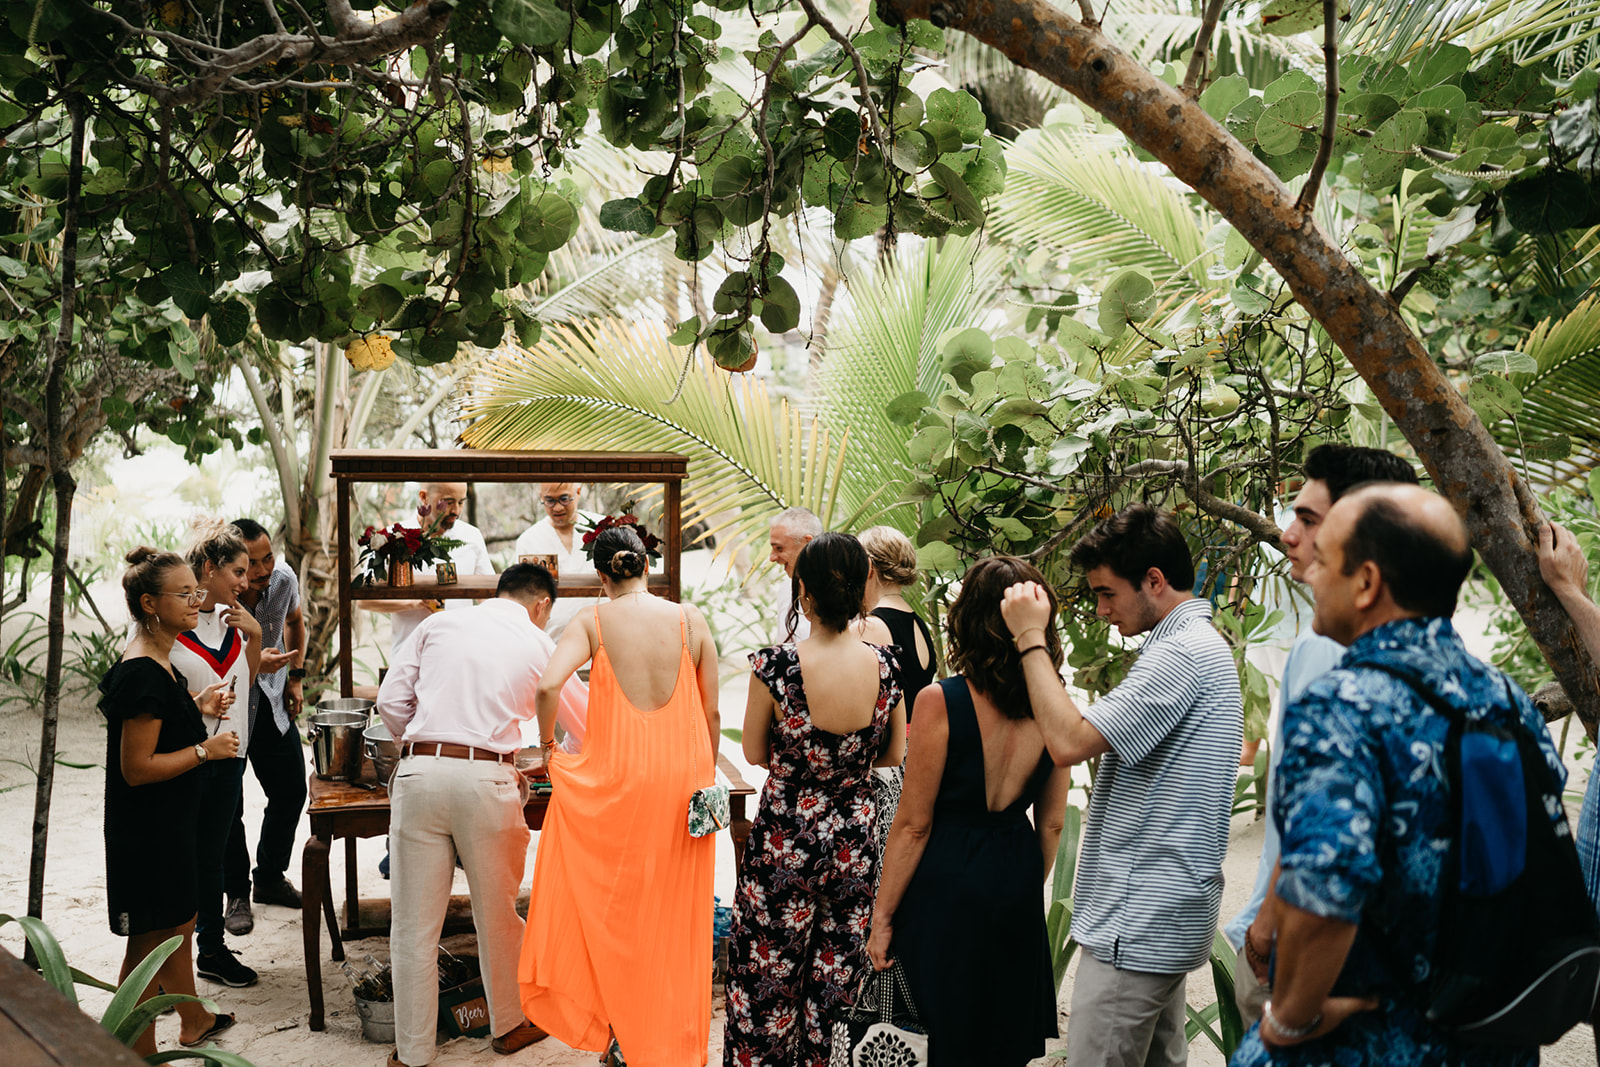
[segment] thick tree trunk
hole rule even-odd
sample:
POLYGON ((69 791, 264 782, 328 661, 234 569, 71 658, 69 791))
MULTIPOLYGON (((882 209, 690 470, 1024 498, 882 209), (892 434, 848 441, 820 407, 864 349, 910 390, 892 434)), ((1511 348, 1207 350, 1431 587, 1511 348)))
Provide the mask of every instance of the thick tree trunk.
POLYGON ((1461 514, 1479 553, 1500 581, 1592 735, 1600 712, 1600 676, 1559 603, 1540 578, 1536 558, 1537 528, 1543 520, 1531 491, 1404 321, 1393 301, 1376 289, 1302 209, 1282 182, 1201 108, 1121 51, 1093 25, 1076 20, 1038 0, 979 0, 970 4, 927 0, 878 0, 879 13, 892 23, 918 17, 968 33, 1068 90, 1111 122, 1210 202, 1280 273, 1304 308, 1327 330, 1417 452, 1437 486, 1461 514))
POLYGON ((68 94, 67 104, 72 123, 67 196, 63 212, 60 324, 51 355, 50 373, 45 387, 51 476, 55 494, 55 532, 49 605, 47 654, 28 894, 28 915, 42 919, 49 814, 53 785, 65 635, 65 603, 72 506, 76 486, 70 470, 65 407, 66 371, 71 356, 75 302, 79 194, 81 188, 84 139, 84 106, 81 96, 68 94))

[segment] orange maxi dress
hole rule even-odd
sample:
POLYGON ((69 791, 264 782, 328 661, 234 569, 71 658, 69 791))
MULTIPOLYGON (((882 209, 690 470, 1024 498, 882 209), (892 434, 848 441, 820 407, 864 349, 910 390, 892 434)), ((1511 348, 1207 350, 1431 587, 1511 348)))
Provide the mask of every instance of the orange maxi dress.
POLYGON ((686 827, 690 794, 714 782, 714 762, 695 670, 685 641, 673 694, 663 707, 646 712, 630 704, 617 682, 595 612, 598 646, 591 669, 587 731, 583 751, 574 758, 555 753, 550 770, 554 790, 540 838, 519 970, 522 1002, 527 1018, 573 1048, 603 1051, 613 1032, 630 1067, 698 1067, 707 1063, 710 1018, 714 837, 693 838, 686 827))

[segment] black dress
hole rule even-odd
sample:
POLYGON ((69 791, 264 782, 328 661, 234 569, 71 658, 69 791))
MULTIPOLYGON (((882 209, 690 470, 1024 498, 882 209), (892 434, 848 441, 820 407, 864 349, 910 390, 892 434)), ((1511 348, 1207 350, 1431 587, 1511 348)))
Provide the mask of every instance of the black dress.
POLYGON ((174 928, 195 917, 197 909, 196 850, 199 776, 188 771, 161 782, 132 787, 123 776, 119 755, 125 721, 147 713, 162 721, 155 751, 162 754, 187 749, 207 739, 200 713, 181 674, 168 672, 149 656, 119 661, 102 679, 100 709, 108 720, 104 827, 108 908, 111 932, 124 936, 174 928))
POLYGON ((870 613, 884 622, 891 636, 893 650, 899 666, 898 678, 907 706, 907 718, 909 723, 916 697, 934 679, 935 669, 932 640, 927 626, 920 617, 913 612, 879 605, 870 613), (929 653, 929 663, 923 667, 918 661, 916 635, 919 630, 929 653))
POLYGON ((1053 768, 1047 751, 1018 799, 999 813, 987 810, 982 741, 967 681, 958 675, 941 681, 949 720, 948 750, 927 846, 894 918, 892 957, 902 962, 921 1019, 928 1032, 932 1067, 1018 1067, 1044 1054, 1044 1038, 1057 1036, 1056 999, 1043 910, 1043 862, 1037 836, 1025 813, 1042 792, 1053 768))

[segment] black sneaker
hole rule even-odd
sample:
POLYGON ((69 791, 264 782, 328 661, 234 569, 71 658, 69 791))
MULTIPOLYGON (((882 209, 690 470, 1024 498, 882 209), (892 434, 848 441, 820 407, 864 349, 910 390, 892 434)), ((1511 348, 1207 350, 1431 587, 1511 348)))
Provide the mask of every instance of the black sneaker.
POLYGON ((275 881, 263 881, 258 879, 253 889, 252 895, 254 902, 298 909, 302 908, 302 895, 285 877, 280 875, 275 881))
POLYGON ((196 959, 196 967, 198 975, 211 981, 237 988, 252 986, 258 982, 257 972, 240 962, 231 950, 224 948, 219 953, 198 955, 196 959))
POLYGON ((224 916, 224 928, 230 935, 245 935, 253 931, 253 916, 248 898, 242 896, 229 898, 229 905, 224 916))

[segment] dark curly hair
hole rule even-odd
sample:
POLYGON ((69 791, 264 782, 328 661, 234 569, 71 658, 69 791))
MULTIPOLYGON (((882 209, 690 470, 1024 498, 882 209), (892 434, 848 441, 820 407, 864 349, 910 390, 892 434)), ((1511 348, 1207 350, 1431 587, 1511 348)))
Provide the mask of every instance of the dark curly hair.
POLYGON ((649 562, 645 546, 636 532, 630 526, 614 526, 602 531, 594 543, 593 561, 597 571, 616 582, 645 575, 649 562))
POLYGON ((797 558, 791 585, 791 601, 787 617, 788 639, 792 640, 798 623, 800 587, 802 582, 813 603, 818 624, 828 629, 841 632, 860 613, 869 569, 868 555, 858 539, 852 535, 825 531, 817 535, 802 548, 797 558))
MULTIPOLYGON (((1018 557, 1000 556, 979 560, 964 574, 959 595, 949 611, 946 625, 949 667, 989 698, 1003 715, 1013 719, 1033 718, 1021 656, 1000 611, 1004 591, 1013 584, 1032 581, 1044 588, 1050 601, 1052 621, 1057 609, 1056 595, 1040 571, 1018 557)), ((1062 644, 1054 624, 1044 630, 1048 658, 1058 672, 1063 662, 1062 644)))

